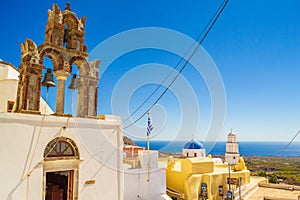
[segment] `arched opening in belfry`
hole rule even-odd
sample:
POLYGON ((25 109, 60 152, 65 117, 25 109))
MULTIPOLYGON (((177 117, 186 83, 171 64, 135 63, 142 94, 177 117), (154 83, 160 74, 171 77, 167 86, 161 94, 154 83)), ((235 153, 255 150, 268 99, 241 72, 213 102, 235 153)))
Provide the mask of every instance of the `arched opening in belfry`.
POLYGON ((63 20, 65 28, 64 29, 64 47, 68 49, 75 49, 78 51, 80 51, 80 41, 81 35, 78 31, 78 20, 74 15, 68 14, 66 15, 64 15, 63 20))
POLYGON ((64 103, 65 109, 65 113, 73 114, 71 115, 73 116, 77 116, 77 112, 78 96, 79 78, 79 67, 74 64, 70 65, 71 70, 70 71, 70 75, 66 81, 65 88, 65 105, 64 103))
MULTIPOLYGON (((58 50, 54 48, 49 47, 43 48, 40 53, 40 64, 44 65, 44 58, 46 57, 50 58, 52 63, 52 67, 45 67, 50 69, 52 69, 47 73, 51 73, 51 70, 52 70, 54 74, 53 77, 55 76, 57 80, 56 88, 56 98, 55 105, 56 103, 55 113, 59 115, 64 115, 65 111, 64 112, 65 102, 64 103, 65 95, 65 85, 66 81, 70 75, 70 72, 71 68, 68 62, 65 62, 62 53, 58 50)), ((51 99, 55 99, 52 96, 51 99)), ((49 89, 47 86, 47 90, 49 89)))
MULTIPOLYGON (((64 85, 65 81, 69 75, 69 69, 65 68, 62 54, 57 50, 50 47, 48 48, 42 49, 39 55, 40 57, 40 64, 44 66, 44 76, 43 83, 45 80, 47 72, 53 74, 52 76, 56 86, 56 89, 52 89, 52 88, 47 86, 44 98, 47 102, 47 103, 51 105, 55 105, 55 109, 51 108, 53 109, 55 113, 59 113, 63 114, 64 112, 64 97, 63 99, 64 93, 64 85), (51 69, 48 72, 47 69, 51 69)), ((42 92, 46 89, 42 85, 42 92)))
POLYGON ((64 29, 63 45, 63 48, 66 48, 66 44, 69 39, 70 39, 68 35, 69 27, 68 29, 68 24, 66 23, 64 23, 65 28, 64 29))
MULTIPOLYGON (((51 87, 47 89, 47 87, 43 87, 42 85, 41 90, 41 95, 42 97, 54 112, 55 112, 56 107, 56 100, 57 88, 55 87, 51 87)), ((44 59, 44 64, 43 62, 44 68, 42 72, 43 78, 44 81, 45 75, 47 73, 47 69, 51 69, 53 76, 54 84, 55 82, 56 86, 58 85, 58 81, 57 81, 56 77, 53 72, 53 63, 51 59, 47 56, 45 56, 44 59)), ((46 108, 42 108, 41 108, 42 110, 46 108)))
MULTIPOLYGON (((78 97, 81 84, 80 80, 82 75, 85 76, 81 73, 86 70, 82 69, 86 69, 86 65, 84 68, 84 64, 87 64, 86 58, 81 56, 75 56, 70 59, 70 76, 67 81, 66 84, 67 88, 66 89, 66 94, 65 98, 67 103, 65 105, 67 111, 74 116, 77 116, 77 110, 80 106, 78 101, 80 101, 83 99, 78 97)), ((83 77, 84 80, 87 77, 83 77)))

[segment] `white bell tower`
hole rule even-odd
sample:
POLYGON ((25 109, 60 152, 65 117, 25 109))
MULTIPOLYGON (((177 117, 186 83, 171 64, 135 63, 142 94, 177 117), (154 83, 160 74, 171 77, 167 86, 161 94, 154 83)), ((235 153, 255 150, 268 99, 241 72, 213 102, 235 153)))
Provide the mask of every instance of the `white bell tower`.
POLYGON ((228 135, 228 138, 226 144, 225 162, 226 162, 231 165, 237 165, 240 156, 238 148, 238 142, 236 142, 236 135, 232 132, 232 128, 231 131, 228 135))

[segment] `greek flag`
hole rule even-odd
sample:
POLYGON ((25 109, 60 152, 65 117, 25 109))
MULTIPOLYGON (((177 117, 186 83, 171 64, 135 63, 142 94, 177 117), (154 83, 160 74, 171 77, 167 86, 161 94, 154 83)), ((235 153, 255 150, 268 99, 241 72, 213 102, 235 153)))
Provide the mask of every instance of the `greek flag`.
POLYGON ((148 111, 148 124, 147 131, 147 135, 148 137, 153 129, 153 127, 151 123, 150 117, 150 113, 148 111))

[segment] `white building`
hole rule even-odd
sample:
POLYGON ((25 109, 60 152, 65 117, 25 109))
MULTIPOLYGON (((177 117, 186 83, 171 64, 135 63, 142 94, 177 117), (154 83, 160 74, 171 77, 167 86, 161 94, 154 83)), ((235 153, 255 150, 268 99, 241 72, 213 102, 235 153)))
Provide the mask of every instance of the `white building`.
POLYGON ((123 176, 120 170, 122 159, 122 133, 120 128, 121 122, 119 118, 113 117, 103 120, 36 115, 13 113, 0 113, 0 128, 1 132, 0 149, 1 164, 0 177, 0 199, 31 199, 29 200, 51 199, 51 195, 63 195, 62 200, 77 199, 97 200, 100 199, 113 199, 118 200, 123 199, 123 176))
POLYGON ((231 129, 231 131, 227 137, 226 147, 225 160, 228 164, 233 165, 237 165, 240 156, 238 146, 238 142, 236 140, 236 134, 233 133, 231 129))
POLYGON ((85 199, 89 200, 104 199, 127 200, 138 199, 151 200, 170 199, 166 194, 166 169, 158 167, 158 151, 152 151, 140 150, 137 157, 127 158, 122 171, 123 153, 123 139, 120 118, 115 116, 102 116, 97 119, 65 117, 50 115, 54 113, 41 97, 40 111, 46 107, 46 114, 38 115, 19 113, 12 113, 7 106, 9 101, 13 104, 16 97, 19 71, 12 65, 1 61, 0 66, 1 77, 0 86, 1 97, 0 102, 0 137, 0 156, 2 160, 0 174, 0 199, 15 199, 46 200, 50 199, 67 200, 85 199))
POLYGON ((119 117, 103 115, 97 117, 98 79, 98 72, 100 60, 89 62, 87 48, 84 42, 86 16, 80 18, 70 9, 70 3, 67 3, 65 9, 61 10, 58 5, 54 4, 52 10, 48 10, 48 18, 45 32, 45 39, 42 44, 38 45, 28 38, 21 45, 21 60, 18 71, 12 64, 0 61, 0 157, 1 161, 0 170, 0 199, 15 200, 23 199, 29 200, 97 200, 101 199, 114 200, 122 200, 124 195, 124 177, 121 170, 123 155, 122 123, 119 117), (77 117, 64 113, 66 83, 72 72, 72 67, 78 67, 79 77, 78 96, 77 117), (56 107, 54 113, 40 96, 42 86, 53 87, 56 79, 56 107), (47 80, 43 79, 43 72, 45 68, 44 57, 50 58, 52 62, 52 68, 47 69, 47 80), (52 76, 51 71, 55 74, 55 80, 49 80, 52 76))
POLYGON ((200 142, 195 140, 196 139, 192 139, 192 140, 185 144, 182 151, 182 155, 185 157, 204 157, 206 156, 206 152, 204 148, 203 149, 203 145, 200 142))
MULTIPOLYGON (((120 118, 115 116, 103 116, 96 118, 78 118, 57 116, 45 114, 41 115, 37 115, 24 113, 12 113, 8 103, 13 103, 16 98, 19 72, 14 66, 1 60, 0 65, 0 114, 0 156, 1 160, 0 175, 0 199, 6 199, 11 200, 15 199, 46 200, 54 199, 61 200, 69 200, 84 199, 88 200, 109 199, 122 200, 124 190, 123 185, 124 181, 121 169, 123 155, 122 151, 123 143, 121 126, 122 124, 120 118)), ((53 113, 47 104, 42 100, 40 106, 41 113, 46 106, 46 113, 53 113)))
POLYGON ((138 150, 138 157, 132 157, 124 159, 124 161, 127 165, 123 166, 127 168, 124 171, 124 200, 171 200, 166 194, 166 172, 164 168, 158 168, 158 151, 138 150))
POLYGON ((151 200, 168 199, 166 193, 165 169, 158 168, 157 152, 140 152, 139 157, 138 168, 125 170, 125 182, 123 167, 123 140, 121 119, 117 116, 97 115, 98 83, 98 72, 100 64, 100 60, 89 62, 87 48, 84 42, 86 16, 80 18, 70 9, 70 3, 67 3, 65 9, 61 10, 55 3, 52 10, 48 10, 48 16, 44 42, 38 46, 30 38, 21 44, 21 62, 19 71, 11 64, 1 61, 0 66, 0 157, 0 199, 15 200, 23 199, 28 200, 100 200, 147 199, 151 200), (78 90, 77 117, 64 113, 66 82, 72 73, 72 67, 78 67, 78 87, 70 87, 78 90), (55 111, 54 113, 40 96, 42 86, 50 87, 57 86, 55 111), (44 57, 50 58, 52 62, 52 68, 48 68, 43 80, 44 57), (57 78, 53 79, 52 70, 57 78))

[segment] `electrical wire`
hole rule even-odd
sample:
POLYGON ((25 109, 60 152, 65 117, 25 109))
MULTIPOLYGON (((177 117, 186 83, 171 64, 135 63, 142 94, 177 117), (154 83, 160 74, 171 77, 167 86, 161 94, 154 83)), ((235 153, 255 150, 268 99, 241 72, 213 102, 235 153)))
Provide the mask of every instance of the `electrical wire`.
POLYGON ((197 37, 189 48, 180 59, 176 64, 175 66, 168 74, 164 79, 152 92, 140 105, 140 106, 135 109, 123 122, 124 123, 125 123, 139 110, 144 106, 146 102, 148 102, 151 97, 159 90, 168 79, 171 75, 177 68, 179 65, 190 52, 194 46, 200 38, 204 32, 212 22, 214 18, 215 18, 217 14, 220 10, 223 4, 217 9, 217 10, 212 17, 211 17, 209 21, 205 26, 201 32, 197 37))
MULTIPOLYGON (((208 24, 212 21, 211 25, 209 27, 207 31, 196 47, 193 51, 177 74, 168 86, 154 103, 150 106, 145 113, 132 123, 124 128, 125 129, 131 126, 141 119, 142 117, 150 111, 153 106, 157 104, 157 103, 165 94, 173 84, 194 55, 197 51, 202 43, 205 39, 212 28, 228 3, 228 0, 224 0, 225 3, 222 4, 221 9, 217 11, 217 15, 215 14, 211 19, 204 29, 197 38, 197 40, 201 38, 200 37, 204 31, 208 26, 208 24), (214 18, 213 22, 212 20, 214 18)), ((174 68, 163 81, 145 101, 130 115, 126 121, 142 107, 154 94, 170 76, 175 70, 179 65, 184 58, 190 51, 195 44, 196 43, 195 41, 192 45, 176 65, 174 68)), ((42 121, 41 128, 40 128, 36 144, 30 161, 27 173, 27 176, 31 174, 31 172, 36 168, 34 167, 31 171, 30 169, 33 161, 33 157, 35 153, 43 125, 45 116, 45 113, 42 119, 42 121)), ((29 178, 28 180, 26 192, 26 199, 28 199, 29 185, 29 178)), ((100 172, 104 165, 103 163, 102 166, 96 171, 96 172, 93 176, 93 178, 100 172)), ((293 139, 300 133, 300 129, 297 134, 293 139)), ((110 157, 104 162, 105 163, 112 157, 110 157)), ((113 151, 112 156, 116 151, 113 151)), ((69 117, 67 122, 68 123, 69 121, 69 117)), ((59 141, 60 140, 56 141, 58 143, 59 141)), ((123 140, 121 143, 122 144, 123 140)))
POLYGON ((298 130, 298 131, 295 135, 289 142, 280 152, 279 154, 282 154, 290 145, 296 138, 299 134, 300 132, 300 130, 298 130))
MULTIPOLYGON (((90 179, 95 179, 95 178, 107 163, 119 149, 120 148, 115 148, 114 152, 113 150, 112 153, 106 158, 108 159, 105 159, 103 163, 102 163, 98 161, 97 162, 99 163, 100 167, 98 167, 96 171, 90 179)), ((122 146, 124 144, 123 139, 119 144, 118 142, 118 147, 122 146)), ((79 195, 87 188, 85 187, 83 187, 79 193, 79 195)), ((122 169, 117 169, 117 171, 121 170, 122 169)))
POLYGON ((212 22, 203 37, 197 45, 195 49, 193 50, 191 54, 185 62, 184 64, 173 79, 169 85, 165 89, 162 93, 150 107, 137 119, 127 126, 126 126, 122 129, 126 129, 130 127, 136 123, 137 122, 152 109, 154 105, 156 105, 169 89, 173 84, 184 69, 187 65, 191 59, 197 51, 203 42, 206 38, 208 34, 211 30, 222 13, 228 3, 229 0, 224 0, 223 4, 221 4, 220 9, 216 12, 217 14, 212 22))

